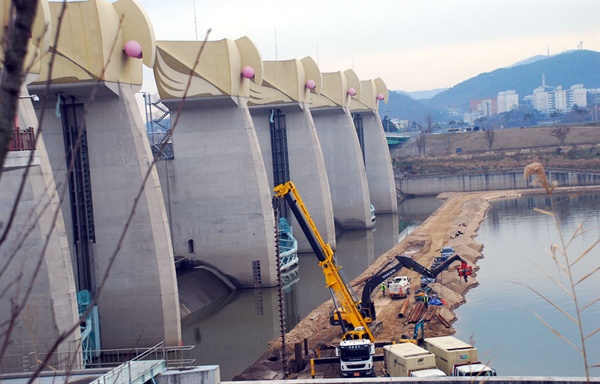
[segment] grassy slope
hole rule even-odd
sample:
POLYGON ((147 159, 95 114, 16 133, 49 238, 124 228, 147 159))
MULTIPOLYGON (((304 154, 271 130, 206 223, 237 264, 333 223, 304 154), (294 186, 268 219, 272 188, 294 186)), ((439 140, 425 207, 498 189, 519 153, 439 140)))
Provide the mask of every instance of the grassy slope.
POLYGON ((468 171, 479 171, 521 168, 535 161, 542 163, 546 168, 558 168, 600 171, 600 127, 596 126, 572 127, 564 145, 561 146, 558 139, 550 134, 555 127, 544 127, 498 130, 494 131, 493 149, 489 151, 484 132, 471 132, 435 135, 428 135, 426 143, 426 155, 419 157, 416 145, 413 140, 401 147, 391 148, 390 151, 395 163, 396 173, 423 174, 468 171), (455 151, 460 147, 463 153, 456 156, 455 151))

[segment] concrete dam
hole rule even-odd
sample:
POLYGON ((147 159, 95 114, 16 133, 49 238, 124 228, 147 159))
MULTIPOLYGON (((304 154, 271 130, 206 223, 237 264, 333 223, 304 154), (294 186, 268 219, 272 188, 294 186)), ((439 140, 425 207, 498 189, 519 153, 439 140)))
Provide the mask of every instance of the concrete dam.
MULTIPOLYGON (((350 69, 322 73, 313 57, 266 61, 250 38, 245 36, 212 41, 156 41, 151 21, 138 3, 132 0, 61 2, 41 1, 35 18, 27 56, 11 150, 4 165, 0 187, 1 220, 5 234, 0 259, 5 272, 0 283, 0 328, 7 346, 0 370, 22 370, 23 355, 55 353, 58 358, 75 354, 85 360, 87 351, 164 345, 175 346, 181 343, 181 319, 210 309, 209 304, 234 289, 277 286, 277 223, 272 202, 273 187, 290 180, 297 186, 325 242, 336 248, 336 227, 348 230, 372 228, 372 213, 397 214, 396 187, 408 194, 432 193, 431 185, 477 188, 484 178, 486 189, 495 187, 493 174, 450 181, 440 177, 421 182, 416 179, 394 180, 391 160, 379 113, 380 104, 388 102, 388 89, 382 78, 364 79, 350 69), (152 69, 159 95, 144 94, 145 118, 139 107, 143 67, 152 69), (170 126, 149 135, 148 126, 170 114, 170 126), (178 276, 176 264, 183 261, 196 267, 190 275, 178 276)), ((297 233, 299 253, 312 250, 292 216, 283 205, 278 210, 297 233)), ((2 38, 10 24, 10 2, 1 2, 2 38)))
MULTIPOLYGON (((4 223, 14 216, 1 257, 9 267, 0 287, 6 294, 0 298, 0 324, 15 324, 9 334, 10 342, 3 366, 25 353, 52 351, 54 341, 66 334, 57 352, 154 346, 163 340, 167 346, 181 343, 181 318, 204 306, 208 296, 189 292, 202 291, 202 282, 210 281, 221 290, 277 285, 275 219, 271 199, 274 186, 293 179, 324 238, 335 249, 335 226, 349 230, 371 228, 371 206, 379 213, 397 213, 396 196, 391 160, 378 112, 378 103, 387 102, 388 91, 382 79, 361 79, 351 70, 323 73, 311 57, 281 61, 266 61, 248 37, 202 42, 155 40, 150 20, 136 1, 67 2, 61 27, 65 30, 57 44, 55 38, 63 4, 43 1, 36 16, 26 66, 30 71, 21 90, 14 145, 4 165, 0 196, 4 223), (170 115, 171 125, 154 147, 150 145, 147 124, 138 106, 143 66, 153 69, 159 96, 145 94, 146 107, 157 106, 170 115), (174 261, 184 259, 203 268, 196 278, 178 279, 174 261), (86 321, 73 332, 69 332, 83 314, 86 321), (22 289, 23 282, 30 282, 31 292, 22 289)), ((308 243, 297 229, 299 252, 311 250, 308 243)), ((295 228, 296 223, 283 207, 280 212, 295 228)), ((146 115, 146 121, 156 118, 156 111, 146 115)), ((7 3, 0 10, 7 16, 7 3)))

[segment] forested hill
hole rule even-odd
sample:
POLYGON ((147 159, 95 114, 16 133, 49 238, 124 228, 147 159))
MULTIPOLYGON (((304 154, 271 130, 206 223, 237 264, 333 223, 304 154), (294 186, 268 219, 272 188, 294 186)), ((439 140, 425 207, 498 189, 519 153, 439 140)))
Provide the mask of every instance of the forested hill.
POLYGON ((532 63, 494 70, 494 71, 482 74, 458 84, 451 88, 436 95, 425 103, 433 107, 444 107, 452 105, 461 100, 477 99, 495 97, 500 91, 515 90, 521 100, 526 95, 533 95, 533 90, 542 85, 542 76, 545 76, 546 85, 553 86, 562 86, 565 90, 576 84, 582 84, 586 88, 600 88, 600 52, 585 50, 576 50, 539 60, 532 63))
POLYGON ((524 96, 533 94, 533 90, 542 85, 542 76, 544 76, 546 85, 554 87, 561 86, 565 89, 569 89, 572 85, 581 84, 586 88, 600 88, 600 52, 585 50, 578 50, 567 52, 519 65, 499 69, 481 74, 458 84, 449 89, 439 93, 430 99, 417 101, 399 92, 390 92, 389 104, 380 106, 380 114, 395 118, 420 121, 427 112, 432 112, 435 118, 444 119, 444 109, 450 108, 467 112, 470 100, 496 97, 499 91, 515 90, 521 101, 524 96))

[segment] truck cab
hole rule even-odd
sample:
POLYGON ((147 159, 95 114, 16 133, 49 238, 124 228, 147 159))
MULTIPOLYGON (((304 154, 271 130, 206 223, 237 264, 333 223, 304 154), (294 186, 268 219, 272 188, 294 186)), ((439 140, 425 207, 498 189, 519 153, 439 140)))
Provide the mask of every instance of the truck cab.
POLYGON ((350 340, 342 340, 336 350, 336 354, 340 360, 341 377, 370 377, 375 376, 373 355, 375 354, 375 345, 368 339, 354 339, 350 340))
POLYGON ((496 376, 496 370, 484 364, 478 363, 480 364, 471 364, 456 366, 453 373, 453 376, 478 376, 476 377, 485 376, 496 376))

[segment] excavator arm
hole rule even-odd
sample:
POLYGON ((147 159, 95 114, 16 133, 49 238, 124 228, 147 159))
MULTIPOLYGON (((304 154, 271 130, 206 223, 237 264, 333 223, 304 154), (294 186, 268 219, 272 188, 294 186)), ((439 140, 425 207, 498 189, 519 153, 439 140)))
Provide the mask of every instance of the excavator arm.
POLYGON ((427 277, 435 278, 438 274, 447 269, 450 264, 457 260, 461 262, 461 266, 457 270, 459 277, 463 277, 466 283, 468 280, 468 276, 472 274, 472 267, 468 266, 467 262, 458 255, 454 255, 442 263, 437 267, 430 271, 432 275, 427 277))
POLYGON ((338 317, 346 320, 353 330, 346 331, 343 320, 341 323, 344 334, 343 339, 369 339, 372 343, 375 339, 368 326, 370 319, 365 318, 359 310, 360 303, 348 284, 339 272, 341 267, 337 265, 334 253, 329 244, 324 242, 293 183, 289 181, 274 187, 273 205, 275 209, 279 200, 283 198, 287 203, 313 250, 325 275, 326 287, 330 289, 338 317))
POLYGON ((406 256, 397 255, 366 282, 362 294, 362 306, 361 311, 364 317, 369 317, 373 320, 377 320, 373 302, 371 299, 372 292, 383 282, 400 271, 403 268, 407 268, 427 277, 434 278, 443 271, 451 264, 457 260, 461 261, 461 265, 458 270, 459 276, 463 277, 467 282, 467 276, 472 274, 472 268, 468 266, 465 260, 458 255, 454 255, 435 268, 431 270, 421 265, 411 258, 406 256), (397 263, 390 267, 393 262, 397 263))

